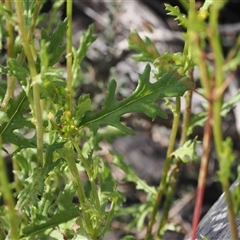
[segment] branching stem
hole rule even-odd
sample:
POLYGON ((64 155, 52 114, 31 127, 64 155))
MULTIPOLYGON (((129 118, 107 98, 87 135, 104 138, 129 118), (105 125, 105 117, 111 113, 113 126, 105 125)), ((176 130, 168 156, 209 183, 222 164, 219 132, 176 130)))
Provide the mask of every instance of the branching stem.
MULTIPOLYGON (((182 161, 180 158, 176 158, 174 163, 171 167, 172 171, 169 177, 169 185, 167 188, 166 194, 166 198, 163 209, 163 214, 160 221, 158 229, 158 235, 161 239, 162 230, 168 218, 168 214, 172 203, 174 194, 175 192, 178 179, 179 175, 180 167, 182 163, 182 161)), ((187 140, 188 132, 188 128, 190 123, 191 115, 192 95, 192 91, 187 91, 184 96, 185 98, 185 104, 186 102, 185 108, 182 127, 181 137, 180 144, 180 148, 187 140)), ((193 81, 193 70, 189 71, 189 76, 192 81, 193 81)))
MULTIPOLYGON (((25 24, 23 10, 22 1, 15 0, 16 10, 18 16, 20 33, 21 33, 22 42, 25 54, 27 58, 30 71, 31 81, 32 79, 33 99, 33 104, 34 115, 36 119, 37 142, 37 155, 39 167, 43 165, 43 129, 42 112, 40 102, 40 84, 41 80, 38 75, 37 72, 33 56, 31 51, 30 44, 30 39, 28 38, 27 31, 25 24)), ((36 7, 35 13, 38 13, 40 8, 41 2, 42 1, 38 0, 35 4, 35 9, 36 7)))
POLYGON ((180 97, 176 97, 176 108, 174 114, 172 129, 168 149, 167 151, 165 163, 161 180, 160 184, 158 188, 157 195, 154 204, 153 209, 148 225, 147 230, 147 234, 146 239, 151 239, 152 229, 155 219, 159 206, 163 196, 163 194, 167 186, 167 183, 168 173, 171 165, 172 159, 171 153, 173 152, 177 133, 179 124, 180 116, 180 97))
MULTIPOLYGON (((213 53, 215 65, 215 80, 214 84, 217 92, 222 86, 224 81, 224 77, 223 64, 224 66, 223 56, 218 29, 217 21, 218 22, 220 8, 224 5, 220 3, 214 6, 213 6, 211 11, 210 18, 210 27, 209 34, 211 37, 209 38, 213 53)), ((224 161, 222 151, 223 153, 222 142, 223 144, 222 123, 222 118, 220 113, 222 108, 223 98, 223 94, 214 99, 213 105, 213 127, 214 141, 216 149, 219 162, 224 161)), ((232 197, 229 188, 229 179, 226 177, 220 177, 221 184, 225 195, 228 212, 228 218, 230 223, 231 237, 234 240, 238 240, 238 229, 236 221, 236 215, 234 211, 232 197)))

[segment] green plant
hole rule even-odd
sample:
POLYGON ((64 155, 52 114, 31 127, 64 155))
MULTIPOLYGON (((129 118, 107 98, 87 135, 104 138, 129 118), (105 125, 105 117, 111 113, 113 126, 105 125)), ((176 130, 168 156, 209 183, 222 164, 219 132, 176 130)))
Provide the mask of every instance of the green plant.
MULTIPOLYGON (((116 216, 135 214, 131 226, 143 227, 145 219, 150 215, 146 238, 152 238, 152 227, 156 219, 158 207, 164 193, 168 193, 163 215, 159 227, 159 237, 164 228, 178 175, 179 164, 187 159, 187 154, 191 159, 195 154, 197 139, 187 141, 191 115, 191 94, 194 88, 192 70, 195 65, 202 71, 201 82, 205 91, 204 96, 210 105, 205 115, 206 123, 203 143, 204 153, 202 161, 204 165, 209 156, 206 140, 210 147, 211 120, 216 120, 213 131, 218 155, 221 163, 220 176, 225 192, 228 193, 228 179, 223 171, 227 164, 222 158, 229 157, 233 158, 229 140, 224 141, 221 135, 221 120, 220 113, 223 108, 221 99, 224 88, 223 81, 223 67, 230 71, 238 58, 231 58, 224 66, 216 24, 219 10, 223 5, 215 4, 211 6, 210 28, 213 34, 211 45, 216 58, 216 69, 213 73, 203 57, 204 40, 208 35, 204 28, 206 23, 201 16, 209 9, 205 5, 198 13, 194 8, 194 2, 189 3, 189 14, 188 19, 176 9, 167 4, 167 10, 179 20, 187 29, 185 48, 182 54, 167 53, 160 55, 150 39, 142 40, 136 31, 129 36, 129 47, 141 53, 134 59, 153 63, 154 67, 147 64, 143 72, 139 76, 137 88, 130 96, 120 101, 116 101, 116 81, 112 80, 108 85, 105 103, 99 113, 94 110, 90 95, 84 94, 76 97, 73 90, 80 81, 81 64, 95 38, 92 25, 82 36, 77 50, 72 45, 72 1, 66 1, 67 17, 64 21, 60 21, 52 33, 52 21, 49 28, 41 28, 39 39, 34 37, 34 32, 39 30, 39 25, 45 16, 40 14, 42 1, 36 0, 17 1, 11 2, 0 3, 1 21, 6 24, 1 37, 5 38, 8 52, 6 64, 0 66, 1 75, 7 76, 7 85, 1 81, 0 90, 1 106, 0 117, 0 143, 2 151, 10 155, 13 164, 14 180, 10 182, 7 175, 7 169, 4 157, 0 156, 0 165, 2 173, 0 177, 1 197, 5 204, 1 204, 0 231, 1 239, 30 239, 51 237, 51 239, 101 239, 109 229, 112 219, 116 216), (101 140, 119 134, 134 134, 134 131, 119 121, 125 113, 138 112, 143 113, 153 119, 157 117, 167 118, 167 114, 158 106, 157 101, 164 97, 174 116, 172 131, 161 183, 157 189, 148 185, 136 175, 133 169, 126 164, 123 157, 111 152, 114 158, 113 163, 126 173, 126 181, 137 183, 135 187, 148 193, 148 200, 140 206, 134 206, 124 209, 119 208, 124 198, 118 190, 116 182, 112 176, 109 163, 96 154, 101 140), (173 149, 180 119, 180 98, 186 92, 186 109, 184 117, 182 136, 179 149, 173 149), (57 63, 66 56, 66 71, 57 63), (18 37, 14 39, 14 25, 17 25, 17 33, 18 37), (167 100, 172 97, 177 98, 174 105, 167 100), (150 74, 157 80, 150 84, 150 74), (194 20, 198 24, 193 26, 187 22, 194 20), (19 94, 13 93, 16 88, 21 89, 19 94), (197 50, 193 50, 192 39, 197 50), (213 88, 211 81, 217 82, 213 88), (225 151, 221 152, 223 144, 225 151), (63 76, 67 71, 67 78, 63 76), (102 130, 101 126, 108 126, 102 130), (114 132, 112 127, 118 130, 114 132)), ((54 18, 63 1, 54 5, 54 18)), ((232 215, 230 219, 234 219, 234 212, 229 208, 232 215)), ((201 175, 199 183, 205 179, 201 175)), ((123 239, 131 239, 130 235, 123 239)), ((228 107, 233 106, 233 101, 228 107)), ((234 237, 234 226, 232 230, 234 237)))

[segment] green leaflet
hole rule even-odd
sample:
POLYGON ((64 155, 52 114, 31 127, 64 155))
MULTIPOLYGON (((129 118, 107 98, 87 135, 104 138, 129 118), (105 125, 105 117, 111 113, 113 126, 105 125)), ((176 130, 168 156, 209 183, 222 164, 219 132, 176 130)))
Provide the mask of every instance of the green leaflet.
MULTIPOLYGON (((50 219, 49 217, 48 219, 43 215, 37 215, 37 219, 43 219, 43 221, 39 223, 34 223, 24 228, 23 231, 24 237, 29 236, 35 236, 40 233, 41 233, 50 228, 57 226, 62 223, 65 223, 74 218, 79 217, 80 213, 78 206, 72 202, 76 189, 73 183, 71 181, 70 183, 66 185, 64 191, 60 192, 56 201, 58 207, 54 206, 54 210, 55 210, 53 214, 50 219)), ((44 198, 45 197, 49 199, 50 202, 52 198, 53 197, 49 195, 51 194, 45 194, 44 198)), ((43 202, 42 199, 39 203, 39 207, 43 202)), ((49 206, 47 206, 47 209, 49 209, 49 206)), ((49 204, 48 200, 46 203, 49 204)))
POLYGON ((77 82, 77 81, 79 78, 81 69, 80 66, 89 49, 91 45, 96 39, 97 38, 93 35, 94 33, 94 29, 93 25, 90 25, 86 33, 82 33, 79 46, 77 50, 73 48, 73 63, 72 70, 73 82, 77 82))
POLYGON ((0 136, 2 137, 3 143, 11 143, 16 145, 22 148, 32 147, 35 146, 35 141, 32 139, 28 139, 23 136, 20 132, 17 132, 17 130, 22 129, 29 129, 34 127, 34 125, 26 118, 23 116, 27 108, 28 110, 29 104, 25 92, 22 92, 19 97, 13 100, 10 100, 8 108, 6 113, 8 121, 4 122, 0 125, 0 136))
POLYGON ((78 106, 79 106, 76 110, 76 119, 81 120, 85 114, 85 112, 93 110, 92 109, 91 100, 89 94, 88 95, 82 96, 79 97, 78 102, 78 106))
POLYGON ((6 67, 1 65, 0 66, 0 74, 8 75, 13 76, 22 81, 26 81, 26 80, 29 76, 29 72, 27 68, 23 65, 19 65, 19 64, 16 59, 10 58, 9 58, 7 62, 8 67, 7 65, 6 67))
POLYGON ((179 23, 179 25, 181 25, 186 28, 188 27, 188 20, 185 14, 181 13, 181 12, 178 6, 174 6, 174 7, 169 4, 165 4, 166 10, 170 13, 166 14, 172 16, 177 17, 173 20, 177 20, 179 23))
POLYGON ((24 13, 24 17, 26 28, 29 29, 31 25, 32 19, 32 14, 35 2, 34 0, 25 0, 23 1, 24 13))
POLYGON ((60 60, 62 55, 65 50, 65 48, 66 44, 62 42, 66 34, 67 28, 67 19, 63 20, 65 21, 59 23, 56 29, 52 35, 50 37, 48 34, 46 30, 44 29, 41 30, 41 40, 44 40, 47 45, 47 53, 49 58, 48 59, 48 66, 52 66, 60 60))
POLYGON ((81 64, 82 61, 87 54, 88 50, 91 45, 96 39, 97 37, 93 35, 94 33, 94 26, 92 25, 91 24, 88 28, 86 33, 84 32, 81 37, 79 47, 76 51, 76 56, 78 59, 78 64, 81 64))
POLYGON ((177 158, 179 157, 184 163, 188 163, 190 162, 199 160, 199 158, 197 156, 196 149, 196 145, 201 142, 197 141, 197 137, 196 136, 193 140, 189 140, 184 143, 184 145, 179 148, 173 152, 172 152, 171 156, 175 156, 177 158))
POLYGON ((110 125, 118 129, 126 134, 134 134, 133 130, 120 123, 120 117, 124 114, 134 112, 138 112, 143 113, 150 117, 154 120, 158 116, 163 118, 167 118, 167 114, 160 108, 156 102, 160 98, 181 96, 188 90, 192 89, 194 86, 194 84, 188 80, 187 76, 181 76, 177 73, 177 69, 173 69, 173 71, 167 73, 162 76, 157 82, 153 83, 149 82, 151 68, 149 64, 145 68, 143 74, 139 74, 139 78, 138 85, 135 91, 127 98, 121 101, 117 101, 115 98, 116 85, 116 81, 112 80, 109 85, 104 107, 99 112, 95 114, 92 112, 87 112, 81 121, 80 126, 86 126, 90 128, 95 135, 101 125, 110 125))
POLYGON ((145 40, 141 40, 143 39, 141 38, 136 30, 132 31, 128 39, 129 48, 136 51, 141 52, 138 54, 136 54, 132 56, 134 60, 139 61, 152 62, 156 61, 154 60, 160 56, 160 55, 153 42, 147 37, 145 37, 145 40))
POLYGON ((148 185, 143 179, 139 178, 131 166, 127 164, 124 160, 123 156, 111 152, 111 155, 114 156, 113 164, 118 167, 126 173, 125 181, 132 182, 136 184, 136 189, 145 191, 146 192, 150 194, 155 195, 156 194, 156 190, 155 188, 148 185))

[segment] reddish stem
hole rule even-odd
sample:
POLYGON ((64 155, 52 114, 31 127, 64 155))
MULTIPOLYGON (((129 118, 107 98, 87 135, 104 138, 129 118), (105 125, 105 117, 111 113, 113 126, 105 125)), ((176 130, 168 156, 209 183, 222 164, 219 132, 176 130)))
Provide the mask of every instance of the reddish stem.
POLYGON ((192 231, 191 240, 195 240, 196 238, 198 225, 200 218, 202 208, 202 204, 204 195, 205 188, 208 169, 209 157, 211 146, 212 129, 211 125, 212 115, 212 105, 213 104, 209 103, 209 107, 207 120, 204 128, 203 147, 203 154, 201 159, 200 174, 199 172, 198 185, 196 199, 196 203, 194 211, 193 219, 192 224, 192 231))

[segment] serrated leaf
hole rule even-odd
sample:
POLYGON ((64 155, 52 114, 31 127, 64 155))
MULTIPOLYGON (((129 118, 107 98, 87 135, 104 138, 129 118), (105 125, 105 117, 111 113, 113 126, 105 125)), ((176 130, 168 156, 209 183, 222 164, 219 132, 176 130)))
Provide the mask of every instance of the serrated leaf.
POLYGON ((143 40, 142 39, 137 32, 136 30, 132 31, 128 39, 129 48, 137 51, 141 53, 139 54, 131 56, 137 61, 143 61, 150 62, 154 62, 156 58, 158 58, 160 55, 153 42, 147 37, 146 36, 145 41, 143 40))
POLYGON ((237 94, 230 100, 227 102, 223 104, 221 112, 221 116, 224 117, 227 115, 227 114, 231 109, 240 99, 240 90, 238 90, 237 94))
POLYGON ((48 34, 46 30, 44 29, 41 30, 41 37, 45 42, 46 45, 47 43, 47 53, 49 58, 48 59, 48 66, 52 66, 60 60, 65 49, 66 44, 63 43, 63 40, 66 34, 67 28, 67 19, 63 20, 65 21, 59 23, 56 29, 52 35, 50 37, 48 34))
POLYGON ((31 174, 25 181, 25 188, 22 189, 18 195, 18 201, 16 207, 19 209, 23 209, 24 207, 33 206, 37 206, 37 205, 39 201, 39 195, 41 196, 43 192, 44 188, 44 180, 41 173, 41 169, 34 169, 31 174))
POLYGON ((160 98, 181 96, 189 89, 193 88, 194 84, 185 76, 181 76, 177 73, 177 69, 173 69, 172 71, 165 74, 155 83, 150 83, 150 74, 151 68, 149 64, 145 68, 143 74, 140 74, 137 88, 129 97, 121 101, 117 101, 115 98, 116 85, 116 81, 112 80, 109 85, 104 107, 99 112, 95 114, 92 112, 87 112, 82 121, 80 125, 89 127, 95 135, 101 125, 110 125, 118 129, 124 133, 129 134, 135 134, 132 130, 121 123, 120 122, 120 117, 124 114, 134 112, 138 112, 143 113, 150 117, 154 120, 158 116, 163 118, 167 118, 167 114, 160 108, 156 102, 160 98))
POLYGON ((40 97, 51 99, 54 104, 63 105, 65 104, 66 100, 66 83, 65 79, 61 78, 60 79, 59 73, 54 71, 55 70, 48 69, 49 71, 44 74, 44 78, 41 87, 42 96, 40 97))
POLYGON ((93 35, 94 33, 94 28, 93 24, 89 26, 87 32, 82 34, 80 41, 80 44, 78 50, 76 51, 76 55, 78 59, 79 63, 80 64, 87 53, 89 48, 94 41, 95 41, 97 37, 93 35))
POLYGON ((206 121, 207 117, 207 116, 206 112, 201 112, 197 114, 196 114, 191 118, 190 125, 187 130, 187 134, 189 135, 193 133, 194 128, 198 126, 201 127, 203 127, 206 121))
POLYGON ((228 137, 221 143, 221 147, 222 151, 221 152, 221 156, 219 156, 219 168, 218 175, 220 179, 221 182, 224 182, 229 180, 232 173, 231 172, 231 166, 233 165, 234 161, 236 158, 236 156, 233 151, 233 142, 231 138, 229 137, 228 137))
POLYGON ((175 158, 180 158, 184 163, 188 163, 196 159, 196 144, 200 141, 197 141, 197 137, 196 137, 192 140, 188 140, 188 141, 184 143, 184 145, 179 148, 170 155, 177 157, 175 158))
POLYGON ((80 121, 81 121, 81 120, 87 111, 91 111, 92 110, 92 106, 91 101, 89 93, 88 95, 82 96, 80 96, 78 100, 78 104, 75 114, 77 120, 80 121))
POLYGON ((13 76, 20 80, 26 81, 26 77, 27 78, 29 77, 29 73, 28 69, 23 66, 24 65, 19 65, 19 64, 15 59, 9 58, 7 62, 8 66, 4 67, 5 66, 0 65, 0 72, 1 74, 13 76))
POLYGON ((24 10, 23 14, 25 22, 25 24, 28 30, 30 28, 32 20, 32 15, 33 9, 35 2, 35 0, 24 0, 23 3, 24 10))
POLYGON ((90 25, 88 28, 87 32, 82 34, 80 41, 79 47, 77 50, 73 49, 73 61, 72 70, 73 82, 76 82, 79 77, 80 73, 80 65, 85 57, 91 44, 96 40, 96 37, 94 35, 93 37, 94 29, 93 25, 90 25))
POLYGON ((0 4, 0 17, 1 15, 0 22, 0 50, 2 50, 3 46, 3 38, 8 36, 8 33, 6 29, 4 28, 6 27, 5 24, 6 22, 11 23, 12 23, 12 19, 11 17, 12 13, 6 9, 6 8, 5 4, 1 3, 0 4))
MULTIPOLYGON (((224 72, 229 72, 234 71, 239 67, 240 63, 240 53, 238 50, 238 52, 234 58, 229 60, 229 61, 226 62, 223 68, 224 72)), ((239 47, 239 44, 238 45, 239 47)))
MULTIPOLYGON (((71 181, 70 183, 66 185, 65 189, 61 192, 60 192, 58 197, 56 201, 57 205, 57 208, 52 217, 47 219, 43 222, 38 224, 33 223, 33 224, 24 228, 23 231, 24 237, 36 235, 50 228, 53 228, 57 226, 62 223, 65 223, 79 216, 80 215, 80 211, 76 204, 75 205, 72 201, 76 191, 75 185, 71 181)), ((38 217, 40 217, 41 219, 41 217, 40 213, 38 217)))
POLYGON ((20 65, 15 59, 8 59, 8 63, 7 61, 9 67, 11 71, 11 74, 20 80, 24 80, 25 82, 26 78, 28 78, 30 74, 28 68, 23 66, 24 65, 20 65))
POLYGON ((127 228, 130 229, 136 228, 139 230, 143 228, 147 216, 151 211, 152 213, 152 203, 151 201, 147 201, 147 202, 139 204, 135 204, 123 209, 119 209, 117 213, 118 216, 125 215, 123 216, 130 215, 133 217, 128 224, 127 228))
MULTIPOLYGON (((194 115, 191 119, 191 121, 190 125, 188 129, 188 135, 192 133, 195 127, 200 126, 198 127, 203 127, 206 121, 207 117, 206 111, 204 111, 194 115)), ((234 106, 240 99, 240 89, 235 96, 227 102, 223 104, 221 111, 221 116, 224 117, 225 117, 234 106)))
POLYGON ((114 157, 113 164, 118 167, 126 173, 125 181, 132 182, 136 184, 136 189, 142 190, 148 193, 156 194, 156 190, 154 187, 150 187, 144 180, 139 178, 136 174, 132 167, 126 163, 123 157, 123 156, 111 152, 111 153, 114 157))
POLYGON ((7 67, 0 65, 0 74, 9 75, 11 75, 11 71, 10 71, 9 67, 7 67))
POLYGON ((4 122, 4 123, 0 125, 0 136, 1 136, 4 143, 12 143, 22 148, 25 147, 31 147, 35 146, 35 142, 34 139, 26 139, 22 134, 18 132, 14 132, 14 130, 18 130, 23 128, 27 129, 34 128, 34 125, 28 119, 24 117, 25 110, 28 109, 29 105, 25 92, 21 92, 21 93, 18 98, 9 100, 9 105, 6 113, 9 120, 8 122, 4 122))
POLYGON ((187 28, 188 24, 188 21, 186 15, 182 13, 181 12, 178 6, 174 6, 174 7, 169 4, 166 4, 165 2, 165 7, 168 12, 167 15, 168 15, 176 17, 174 20, 177 20, 179 23, 181 25, 186 28, 187 28))
POLYGON ((61 159, 56 160, 58 161, 53 161, 53 155, 56 150, 63 148, 65 142, 55 142, 55 143, 48 145, 47 143, 46 150, 46 160, 43 168, 42 171, 43 176, 46 177, 51 170, 59 164, 61 159))
POLYGON ((170 53, 166 52, 162 54, 154 61, 154 65, 158 70, 158 72, 154 75, 159 76, 157 75, 161 76, 165 73, 169 72, 170 71, 175 67, 173 66, 177 67, 175 66, 181 67, 182 57, 182 53, 170 53))

